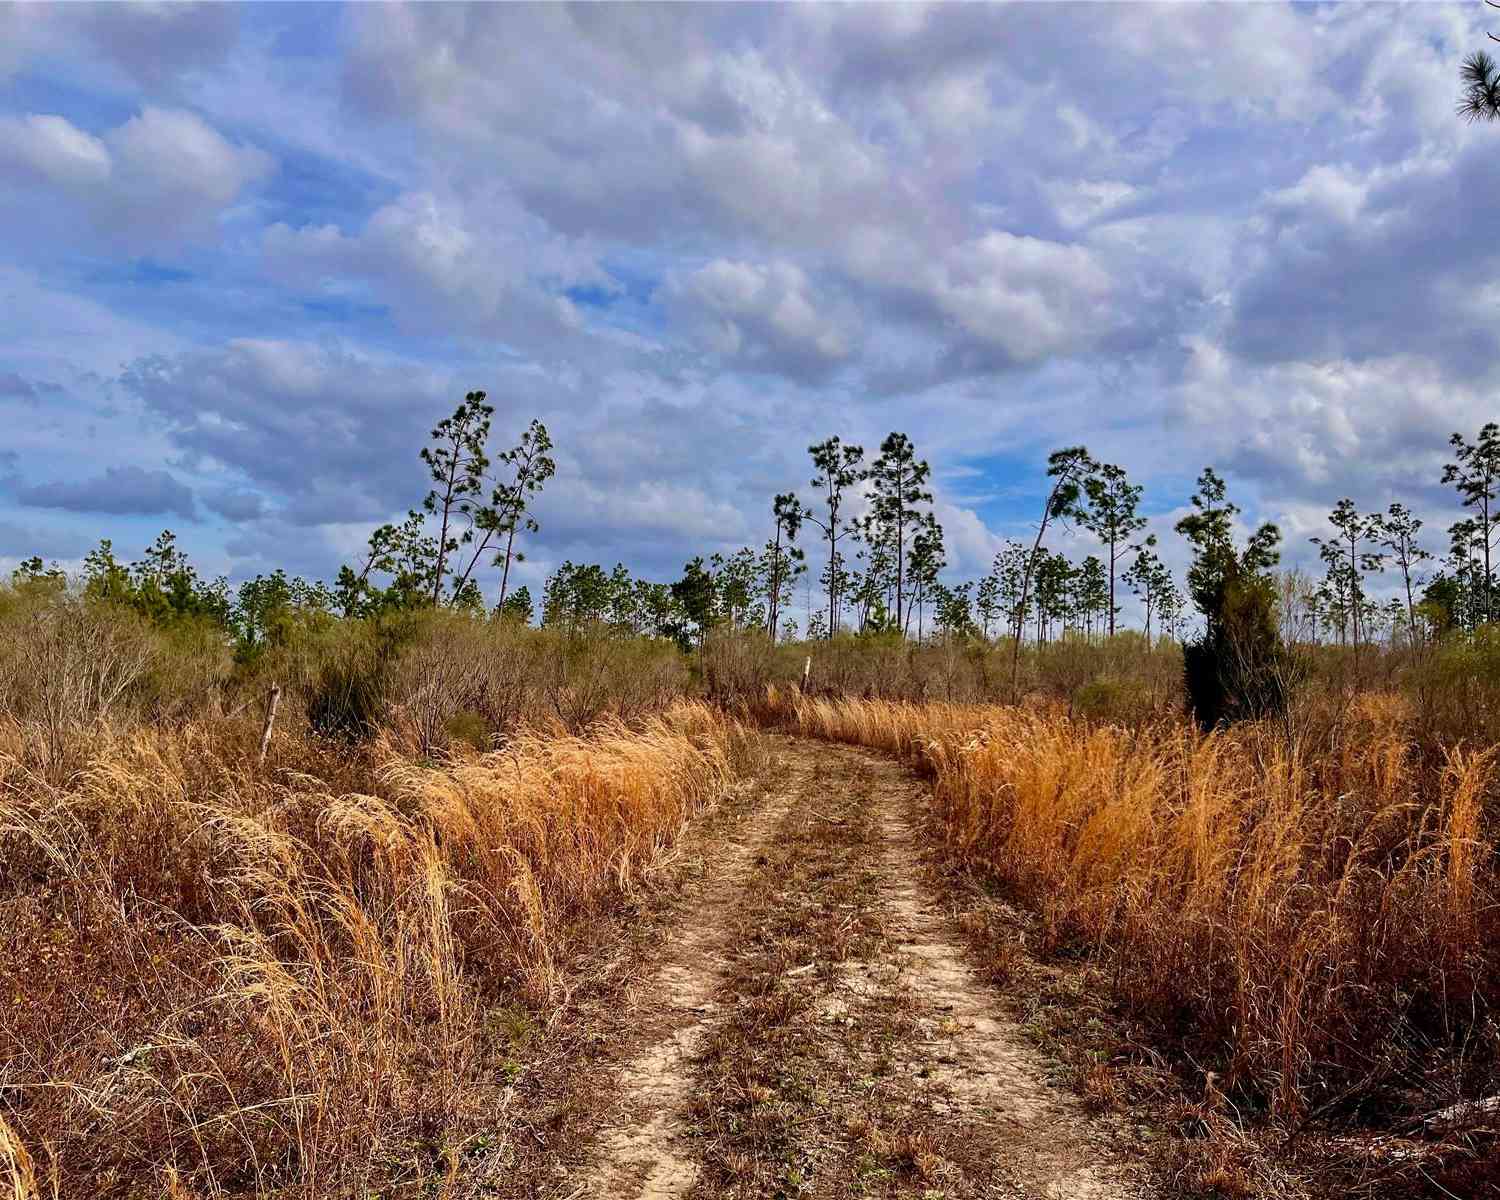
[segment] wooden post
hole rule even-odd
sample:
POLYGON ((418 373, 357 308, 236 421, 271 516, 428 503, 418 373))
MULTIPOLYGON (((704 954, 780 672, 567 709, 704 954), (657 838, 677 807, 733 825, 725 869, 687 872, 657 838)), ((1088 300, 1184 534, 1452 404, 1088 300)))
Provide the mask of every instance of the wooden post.
POLYGON ((259 762, 262 766, 266 759, 281 695, 279 684, 273 683, 270 691, 268 708, 259 746, 259 762))
POLYGON ((802 690, 805 694, 807 691, 810 673, 811 659, 810 655, 805 658, 802 686, 802 690))

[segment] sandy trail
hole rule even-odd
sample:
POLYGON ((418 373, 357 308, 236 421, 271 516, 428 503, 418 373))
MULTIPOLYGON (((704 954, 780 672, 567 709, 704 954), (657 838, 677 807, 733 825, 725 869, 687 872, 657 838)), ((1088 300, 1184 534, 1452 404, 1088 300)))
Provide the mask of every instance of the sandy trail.
MULTIPOLYGON (((853 1020, 840 1020, 837 1012, 903 1013, 917 1032, 897 1050, 914 1120, 926 1120, 935 1138, 967 1143, 972 1153, 953 1171, 958 1190, 944 1195, 1013 1197, 1022 1200, 1131 1200, 1144 1194, 1125 1166, 1113 1162, 1106 1128, 1047 1078, 1047 1061, 1005 1012, 1001 996, 966 963, 961 933, 926 880, 921 857, 920 806, 925 803, 925 785, 901 765, 856 748, 776 736, 774 759, 781 778, 734 836, 711 850, 714 872, 687 911, 659 966, 629 998, 643 1031, 640 1050, 617 1077, 618 1096, 585 1183, 569 1196, 645 1200, 718 1195, 698 1164, 701 1132, 692 1126, 695 1058, 735 998, 724 994, 735 913, 767 859, 762 851, 803 813, 816 812, 834 788, 871 809, 868 862, 874 863, 873 913, 884 934, 869 960, 843 961, 831 986, 802 971, 787 972, 778 987, 824 987, 816 1005, 816 1033, 832 1055, 857 1056, 853 1020)), ((828 1103, 855 1116, 853 1097, 832 1095, 828 1103)), ((886 1194, 925 1194, 897 1181, 886 1194)))
POLYGON ((597 1167, 570 1197, 596 1196, 603 1200, 667 1200, 688 1195, 697 1177, 686 1104, 693 1085, 692 1060, 716 1012, 715 997, 724 973, 728 928, 726 919, 745 886, 759 850, 801 792, 795 775, 767 794, 760 807, 715 849, 709 880, 667 947, 658 968, 633 989, 628 1002, 640 1015, 641 1050, 617 1075, 618 1099, 607 1125, 601 1133, 597 1167))

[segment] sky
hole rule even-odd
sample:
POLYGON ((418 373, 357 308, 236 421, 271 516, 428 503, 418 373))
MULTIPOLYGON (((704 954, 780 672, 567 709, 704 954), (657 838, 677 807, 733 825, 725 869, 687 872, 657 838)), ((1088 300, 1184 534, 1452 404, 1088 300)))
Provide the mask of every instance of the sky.
POLYGON ((1432 550, 1458 512, 1440 480, 1449 435, 1497 417, 1500 130, 1457 120, 1458 66, 1497 14, 1477 4, 481 6, 0 5, 0 568, 33 553, 72 566, 103 536, 128 560, 169 526, 205 572, 241 579, 276 568, 329 579, 378 526, 421 502, 425 434, 473 388, 489 393, 500 448, 537 417, 550 428, 557 460, 518 579, 535 587, 560 560, 622 562, 650 578, 674 578, 688 556, 765 541, 774 493, 809 487, 808 444, 835 434, 873 450, 888 431, 906 431, 930 463, 954 579, 981 575, 1004 538, 1032 531, 1049 450, 1079 443, 1131 473, 1172 563, 1186 558, 1171 530, 1205 464, 1225 474, 1247 520, 1280 522, 1291 562, 1312 563, 1329 508, 1346 494, 1368 510, 1400 500, 1427 516, 1432 550))

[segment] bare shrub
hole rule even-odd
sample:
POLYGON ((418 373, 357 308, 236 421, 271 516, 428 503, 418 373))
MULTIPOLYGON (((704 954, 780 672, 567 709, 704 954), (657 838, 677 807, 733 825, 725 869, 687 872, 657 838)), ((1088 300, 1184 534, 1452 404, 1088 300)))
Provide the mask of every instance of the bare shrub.
POLYGON ((34 742, 33 758, 50 777, 59 778, 78 764, 72 751, 98 724, 123 717, 140 703, 142 686, 164 657, 159 639, 141 619, 123 610, 88 603, 64 593, 10 611, 0 634, 0 682, 3 710, 17 720, 34 742))

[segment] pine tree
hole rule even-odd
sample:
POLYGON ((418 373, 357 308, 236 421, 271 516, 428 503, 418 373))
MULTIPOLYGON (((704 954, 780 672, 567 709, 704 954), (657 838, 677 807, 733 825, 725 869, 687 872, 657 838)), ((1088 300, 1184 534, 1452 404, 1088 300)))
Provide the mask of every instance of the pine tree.
POLYGON ((955 586, 935 585, 932 594, 936 623, 946 639, 967 637, 974 627, 971 606, 971 595, 974 586, 970 581, 955 586))
POLYGON ((1107 546, 1108 590, 1108 633, 1113 638, 1117 613, 1116 594, 1117 562, 1127 547, 1129 539, 1147 525, 1138 512, 1142 488, 1129 482, 1124 470, 1116 465, 1103 464, 1096 467, 1083 483, 1087 504, 1079 509, 1079 522, 1107 546))
POLYGON ((1001 587, 999 577, 992 572, 979 581, 975 592, 974 609, 979 618, 981 635, 987 642, 990 637, 991 626, 1002 613, 1001 587))
POLYGON ((1089 554, 1077 568, 1074 578, 1074 591, 1076 606, 1087 638, 1092 639, 1095 617, 1101 618, 1101 627, 1106 614, 1114 612, 1115 606, 1105 565, 1098 557, 1089 554))
POLYGON ((865 477, 861 467, 865 451, 860 446, 843 444, 836 435, 808 449, 817 473, 809 483, 820 491, 827 517, 821 518, 808 511, 803 516, 821 529, 828 546, 828 558, 823 579, 828 599, 827 636, 833 637, 839 626, 845 580, 837 544, 852 531, 843 515, 846 493, 865 477))
POLYGON ((1176 530, 1190 541, 1195 558, 1188 572, 1189 592, 1206 622, 1203 639, 1184 648, 1185 683, 1194 714, 1206 729, 1222 721, 1264 716, 1283 711, 1285 704, 1286 661, 1275 619, 1274 588, 1268 573, 1278 560, 1279 529, 1267 522, 1252 533, 1242 551, 1235 551, 1232 520, 1239 510, 1228 501, 1225 482, 1209 467, 1200 474, 1198 491, 1191 497, 1195 511, 1177 522, 1176 530))
POLYGON ((773 644, 776 640, 782 602, 789 600, 789 586, 795 576, 804 570, 803 552, 794 545, 807 515, 797 497, 792 493, 778 494, 773 500, 774 538, 766 544, 767 558, 764 570, 768 612, 767 628, 768 638, 773 644))
POLYGON ((925 488, 931 474, 927 461, 918 459, 910 439, 904 433, 892 432, 882 443, 879 456, 872 465, 868 478, 871 484, 873 517, 892 544, 890 548, 895 566, 895 622, 898 630, 905 631, 906 571, 906 555, 909 529, 919 516, 916 506, 933 501, 932 493, 925 488))
MULTIPOLYGON (((701 651, 708 629, 712 624, 717 606, 715 577, 706 567, 702 557, 696 557, 685 564, 683 577, 669 586, 670 590, 686 621, 697 627, 696 643, 701 651)), ((686 641, 685 631, 682 640, 686 641)))
POLYGON ((1122 577, 1135 595, 1142 601, 1145 617, 1145 635, 1148 649, 1152 641, 1152 614, 1157 610, 1164 576, 1167 583, 1171 582, 1170 575, 1154 549, 1158 542, 1153 533, 1133 547, 1136 552, 1134 560, 1122 577))
POLYGON ((1500 524, 1500 511, 1496 502, 1500 487, 1500 426, 1491 421, 1482 427, 1474 443, 1469 443, 1457 431, 1450 436, 1450 443, 1454 451, 1454 461, 1445 466, 1441 482, 1455 486, 1464 506, 1474 510, 1474 539, 1481 552, 1483 571, 1476 588, 1480 618, 1487 623, 1493 620, 1494 578, 1491 566, 1491 554, 1496 524, 1500 524))
POLYGON ((1094 465, 1085 447, 1075 446, 1056 451, 1049 456, 1047 474, 1052 481, 1032 548, 1024 566, 1016 612, 1012 653, 1012 692, 1018 688, 1021 635, 1031 583, 1037 569, 1046 531, 1052 520, 1076 516, 1083 482, 1094 465))
POLYGON ((1383 554, 1366 546, 1377 545, 1381 527, 1379 515, 1360 514, 1350 498, 1340 500, 1330 513, 1329 520, 1337 532, 1333 539, 1311 538, 1311 542, 1320 547, 1320 555, 1328 566, 1330 583, 1340 589, 1347 600, 1351 621, 1353 650, 1357 653, 1360 645, 1361 617, 1365 599, 1362 573, 1379 569, 1383 561, 1383 554))
POLYGON ((907 574, 911 592, 903 635, 908 632, 912 607, 916 609, 918 616, 918 641, 923 637, 923 616, 925 603, 937 586, 939 573, 947 566, 942 527, 931 513, 925 513, 919 520, 913 532, 907 563, 907 574))
POLYGON ((1401 571, 1405 595, 1408 633, 1412 647, 1418 644, 1418 633, 1412 587, 1412 571, 1422 562, 1433 557, 1417 541, 1423 522, 1401 503, 1392 503, 1380 521, 1378 531, 1381 544, 1387 548, 1401 571))
POLYGON ((430 435, 433 444, 421 450, 420 457, 427 466, 433 486, 423 501, 424 511, 438 518, 439 530, 430 581, 431 604, 439 603, 450 554, 473 539, 472 526, 460 536, 453 536, 453 528, 460 514, 469 514, 482 488, 489 465, 486 449, 493 409, 482 390, 468 393, 453 414, 439 422, 430 435))
POLYGON ((522 586, 513 592, 497 606, 496 612, 501 618, 525 625, 530 623, 533 617, 534 603, 528 587, 522 586))
POLYGON ((1469 122, 1500 120, 1500 67, 1490 55, 1483 51, 1475 51, 1465 58, 1460 72, 1463 87, 1457 107, 1458 114, 1469 122))
POLYGON ((517 444, 499 455, 497 461, 508 471, 508 477, 496 483, 487 505, 464 509, 472 521, 469 540, 475 540, 475 548, 454 587, 455 596, 469 586, 481 557, 492 548, 497 548, 491 565, 502 567, 500 601, 503 605, 509 589, 509 576, 512 563, 524 561, 525 555, 515 549, 516 534, 521 530, 531 533, 539 532, 540 525, 530 513, 530 502, 555 472, 555 461, 549 456, 553 446, 545 426, 535 418, 522 434, 517 444), (503 549, 497 547, 503 537, 503 549))

